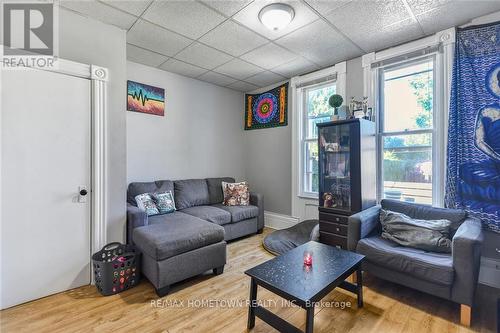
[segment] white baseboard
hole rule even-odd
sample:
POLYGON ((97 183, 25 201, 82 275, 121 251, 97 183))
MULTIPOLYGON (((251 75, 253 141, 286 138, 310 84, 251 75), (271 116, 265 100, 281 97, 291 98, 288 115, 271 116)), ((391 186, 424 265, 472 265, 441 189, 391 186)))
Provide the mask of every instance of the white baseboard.
POLYGON ((265 225, 267 227, 274 229, 284 229, 292 226, 298 223, 298 218, 286 215, 271 212, 265 211, 264 215, 265 225))
POLYGON ((479 276, 479 283, 500 289, 500 261, 492 258, 481 257, 481 264, 479 276))

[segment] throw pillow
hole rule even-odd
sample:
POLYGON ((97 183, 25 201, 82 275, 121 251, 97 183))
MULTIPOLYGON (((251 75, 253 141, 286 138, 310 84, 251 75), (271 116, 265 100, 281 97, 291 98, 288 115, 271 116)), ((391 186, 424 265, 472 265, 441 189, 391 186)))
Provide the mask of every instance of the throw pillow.
POLYGON ((404 214, 387 210, 381 209, 380 216, 380 221, 382 225, 382 237, 395 242, 403 246, 411 247, 433 252, 451 252, 451 241, 449 237, 450 231, 451 221, 443 219, 437 220, 425 220, 413 219, 404 214))
POLYGON ((148 216, 156 215, 160 214, 160 213, 153 199, 149 193, 146 193, 135 196, 135 198, 137 205, 137 207, 142 210, 145 211, 148 216))
POLYGON ((248 183, 246 182, 232 183, 222 182, 222 186, 224 197, 223 205, 230 206, 248 206, 250 199, 248 183))
POLYGON ((157 209, 159 210, 160 214, 165 214, 170 213, 175 211, 176 209, 172 192, 168 191, 169 192, 159 193, 153 193, 152 196, 156 204, 157 209))

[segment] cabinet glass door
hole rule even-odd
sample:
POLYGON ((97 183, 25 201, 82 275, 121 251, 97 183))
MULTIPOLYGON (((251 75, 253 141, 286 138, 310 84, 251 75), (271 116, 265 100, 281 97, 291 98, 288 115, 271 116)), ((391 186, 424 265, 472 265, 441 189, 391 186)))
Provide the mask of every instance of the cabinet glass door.
POLYGON ((336 124, 338 125, 320 127, 319 132, 319 146, 321 158, 319 162, 320 172, 320 205, 323 207, 346 211, 351 211, 351 173, 350 169, 351 157, 350 146, 351 142, 350 133, 350 124, 336 124))

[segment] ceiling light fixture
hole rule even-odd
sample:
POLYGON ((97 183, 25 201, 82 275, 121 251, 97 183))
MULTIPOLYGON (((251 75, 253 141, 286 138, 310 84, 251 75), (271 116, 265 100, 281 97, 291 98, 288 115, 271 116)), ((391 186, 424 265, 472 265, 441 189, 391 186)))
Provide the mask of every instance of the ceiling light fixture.
POLYGON ((263 25, 269 29, 274 31, 282 29, 288 25, 293 19, 295 14, 293 8, 287 4, 279 3, 275 3, 263 7, 259 13, 259 19, 263 25))

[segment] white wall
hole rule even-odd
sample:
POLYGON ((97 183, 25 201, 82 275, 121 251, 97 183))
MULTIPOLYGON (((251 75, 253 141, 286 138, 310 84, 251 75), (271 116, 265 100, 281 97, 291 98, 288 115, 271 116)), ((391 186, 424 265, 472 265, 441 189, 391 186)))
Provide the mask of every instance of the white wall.
MULTIPOLYGON (((163 88, 166 92, 165 117, 125 111, 127 124, 127 177, 128 183, 136 181, 149 181, 163 179, 178 179, 232 176, 240 180, 244 178, 243 120, 243 94, 239 92, 132 62, 127 62, 127 79, 163 88)), ((122 95, 125 101, 125 89, 122 95)))
POLYGON ((107 85, 107 93, 108 103, 106 149, 107 149, 107 163, 106 180, 108 192, 107 200, 108 204, 106 214, 108 241, 124 241, 125 237, 126 205, 126 142, 125 138, 126 132, 125 116, 126 100, 126 34, 124 30, 82 16, 60 8, 59 15, 59 54, 61 58, 83 63, 99 65, 109 69, 109 81, 107 85))
MULTIPOLYGON (((244 131, 245 151, 245 174, 253 191, 263 194, 265 210, 271 212, 287 215, 291 215, 291 202, 290 198, 291 188, 291 110, 291 97, 289 88, 288 103, 288 125, 283 127, 270 128, 266 129, 259 129, 244 131)), ((282 84, 277 82, 277 84, 253 91, 251 93, 258 93, 266 91, 282 84)))
POLYGON ((347 61, 346 64, 346 100, 343 104, 348 105, 351 97, 355 97, 356 100, 362 100, 363 94, 363 76, 362 57, 358 57, 347 61))

